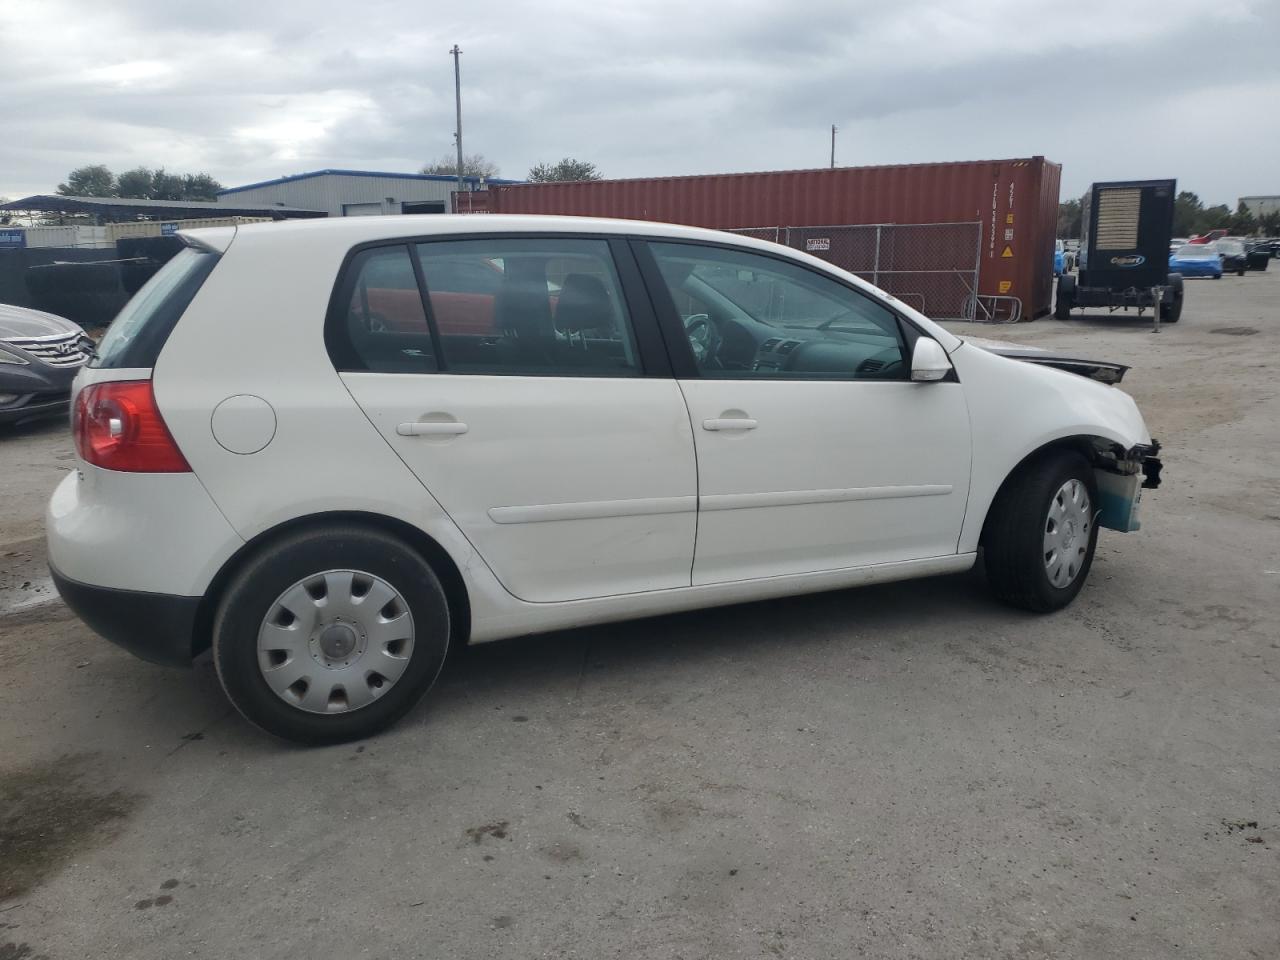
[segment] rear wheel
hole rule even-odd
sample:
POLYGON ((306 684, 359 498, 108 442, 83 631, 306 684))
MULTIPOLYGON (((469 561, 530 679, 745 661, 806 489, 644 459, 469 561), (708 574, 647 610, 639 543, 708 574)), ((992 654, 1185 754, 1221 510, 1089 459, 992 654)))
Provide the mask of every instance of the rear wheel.
POLYGON ((985 568, 994 594, 1009 604, 1039 613, 1064 608, 1081 591, 1092 563, 1097 538, 1096 513, 1097 493, 1092 469, 1083 456, 1072 451, 1049 452, 1028 464, 1006 482, 992 506, 983 535, 985 568))
POLYGON ((1075 285, 1075 277, 1066 275, 1059 279, 1054 312, 1055 319, 1064 321, 1069 319, 1070 311, 1074 305, 1075 285))
POLYGON ((306 743, 330 743, 366 737, 392 724, 414 706, 434 682, 447 652, 450 629, 448 605, 440 582, 426 562, 403 542, 382 532, 347 526, 303 532, 269 547, 249 561, 229 585, 220 603, 213 630, 213 650, 219 678, 229 699, 246 718, 275 736, 306 743))

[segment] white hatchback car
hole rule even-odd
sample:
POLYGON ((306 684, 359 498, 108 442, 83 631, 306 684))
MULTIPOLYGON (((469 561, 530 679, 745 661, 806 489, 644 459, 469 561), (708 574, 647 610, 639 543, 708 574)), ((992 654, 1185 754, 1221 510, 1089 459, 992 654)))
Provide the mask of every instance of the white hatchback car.
POLYGON ((76 382, 73 418, 79 464, 54 492, 47 515, 50 564, 61 595, 93 629, 154 662, 185 664, 210 647, 225 691, 243 715, 275 735, 316 743, 363 737, 397 720, 430 688, 450 646, 661 613, 968 569, 982 547, 994 593, 1016 605, 1044 612, 1068 604, 1086 580, 1099 525, 1135 530, 1139 486, 1158 482, 1157 450, 1132 399, 1112 385, 1125 368, 1030 353, 1014 359, 962 340, 855 276, 793 249, 718 232, 663 224, 569 218, 411 216, 265 224, 185 233, 186 247, 125 308, 76 382))

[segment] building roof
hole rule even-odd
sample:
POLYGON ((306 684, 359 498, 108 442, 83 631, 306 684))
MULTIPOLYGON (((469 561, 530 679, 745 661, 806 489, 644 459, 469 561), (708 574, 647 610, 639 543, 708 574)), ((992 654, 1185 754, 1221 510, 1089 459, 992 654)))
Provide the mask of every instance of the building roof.
MULTIPOLYGON (((453 175, 389 172, 329 168, 223 189, 217 193, 220 198, 237 192, 277 185, 323 176, 336 176, 359 177, 378 179, 403 179, 433 181, 449 181, 456 182, 457 177, 453 175)), ((464 182, 477 187, 482 179, 486 184, 503 185, 517 184, 523 181, 501 178, 482 178, 474 176, 463 176, 464 182)))
POLYGON ((109 197, 88 197, 56 195, 34 195, 0 204, 0 210, 95 214, 104 216, 133 218, 139 216, 176 219, 196 219, 204 217, 255 216, 288 218, 325 217, 327 212, 279 205, 237 206, 221 202, 205 201, 170 201, 109 197))

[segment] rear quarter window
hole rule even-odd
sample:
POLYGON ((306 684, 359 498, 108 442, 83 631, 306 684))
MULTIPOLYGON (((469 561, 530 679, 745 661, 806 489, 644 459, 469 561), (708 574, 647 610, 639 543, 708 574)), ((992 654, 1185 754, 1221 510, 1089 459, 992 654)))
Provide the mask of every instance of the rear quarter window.
POLYGON ((161 349, 180 318, 220 259, 219 253, 189 247, 182 250, 167 263, 132 297, 111 323, 88 366, 102 368, 149 368, 154 366, 161 349))

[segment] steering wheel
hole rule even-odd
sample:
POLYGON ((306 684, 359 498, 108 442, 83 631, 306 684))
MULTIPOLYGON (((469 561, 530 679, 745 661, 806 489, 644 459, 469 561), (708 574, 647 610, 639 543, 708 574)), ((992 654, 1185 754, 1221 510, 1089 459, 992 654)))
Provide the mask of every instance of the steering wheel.
POLYGON ((714 322, 707 313, 689 315, 684 321, 687 336, 696 361, 699 367, 713 366, 717 361, 717 354, 722 341, 714 322))

